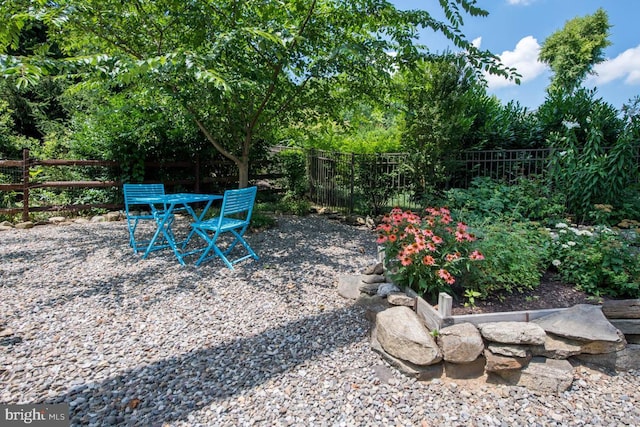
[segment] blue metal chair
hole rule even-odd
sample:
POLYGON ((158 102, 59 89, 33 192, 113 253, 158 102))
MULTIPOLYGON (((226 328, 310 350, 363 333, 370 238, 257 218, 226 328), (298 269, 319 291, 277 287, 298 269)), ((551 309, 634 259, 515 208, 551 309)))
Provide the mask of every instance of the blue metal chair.
POLYGON ((233 270, 233 265, 248 258, 260 259, 243 237, 249 225, 258 188, 254 186, 249 188, 229 190, 225 191, 221 209, 218 216, 207 220, 192 223, 193 230, 207 242, 207 247, 201 250, 202 254, 194 265, 198 266, 206 260, 216 257, 220 257, 227 267, 233 270), (234 259, 229 259, 229 255, 238 242, 248 251, 247 255, 234 259), (224 250, 218 246, 219 239, 223 233, 231 233, 233 240, 224 250), (214 254, 210 256, 207 255, 213 250, 214 254))
POLYGON ((151 240, 136 240, 135 233, 140 221, 150 220, 157 221, 158 215, 163 215, 162 211, 156 209, 147 202, 141 201, 141 199, 157 196, 161 196, 165 194, 164 184, 123 184, 124 201, 129 233, 129 242, 135 253, 139 251, 145 251, 151 240), (133 206, 144 206, 150 211, 138 211, 130 209, 133 206))

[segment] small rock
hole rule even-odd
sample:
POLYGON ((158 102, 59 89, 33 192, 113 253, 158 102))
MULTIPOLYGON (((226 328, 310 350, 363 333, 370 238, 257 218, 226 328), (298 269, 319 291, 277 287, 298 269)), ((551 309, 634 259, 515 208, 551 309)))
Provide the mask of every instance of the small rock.
POLYGON ((348 299, 357 299, 360 295, 361 291, 360 288, 362 281, 362 276, 346 275, 342 275, 338 277, 338 294, 342 297, 348 299))
POLYGON ((380 285, 379 286, 376 293, 376 294, 381 297, 387 297, 389 294, 394 293, 400 292, 400 290, 395 284, 391 283, 384 283, 380 285))
POLYGON ((377 263, 377 264, 369 266, 363 270, 362 274, 367 275, 380 275, 384 273, 384 268, 382 263, 377 263))
POLYGON ((488 372, 517 371, 525 366, 529 363, 530 357, 526 357, 522 358, 518 357, 507 357, 496 354, 485 348, 484 354, 486 361, 485 370, 488 372))
POLYGON ((15 227, 17 229, 29 229, 33 228, 35 224, 33 222, 29 221, 25 222, 21 222, 16 224, 15 227))
POLYGON ((387 299, 389 303, 393 305, 400 306, 414 307, 415 303, 415 298, 410 297, 402 292, 398 292, 394 293, 387 294, 387 299))
POLYGON ((479 324, 478 326, 483 338, 489 341, 506 344, 521 344, 542 345, 545 343, 546 335, 545 330, 537 324, 529 322, 523 322, 507 321, 505 322, 492 322, 479 324))
POLYGON ((361 283, 359 287, 359 291, 365 294, 370 295, 377 295, 380 284, 378 283, 373 283, 369 284, 365 283, 361 283))
POLYGON ((106 222, 107 221, 119 221, 121 218, 121 213, 119 212, 110 212, 105 215, 106 222))
POLYGON ((364 275, 362 279, 363 282, 369 284, 378 283, 382 283, 386 282, 386 278, 382 275, 364 275))

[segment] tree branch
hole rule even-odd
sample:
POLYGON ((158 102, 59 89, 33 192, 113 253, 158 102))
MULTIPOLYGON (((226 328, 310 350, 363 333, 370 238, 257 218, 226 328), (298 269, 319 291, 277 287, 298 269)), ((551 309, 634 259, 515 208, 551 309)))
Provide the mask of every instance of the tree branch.
MULTIPOLYGON (((278 77, 284 66, 284 62, 282 62, 275 67, 271 82, 266 94, 262 102, 256 111, 247 127, 247 132, 251 132, 252 129, 255 128, 259 118, 263 112, 275 91, 277 85, 278 77)), ((307 26, 315 9, 317 1, 313 0, 301 25, 297 35, 287 50, 292 51, 296 46, 298 39, 301 37, 307 26)))
MULTIPOLYGON (((208 130, 202 121, 198 117, 197 111, 185 102, 180 102, 184 107, 192 116, 194 121, 198 127, 205 136, 209 142, 213 145, 215 149, 219 152, 225 157, 232 161, 237 165, 241 165, 241 160, 223 147, 213 136, 208 130)), ((177 95, 178 91, 176 87, 172 87, 172 92, 177 95)))

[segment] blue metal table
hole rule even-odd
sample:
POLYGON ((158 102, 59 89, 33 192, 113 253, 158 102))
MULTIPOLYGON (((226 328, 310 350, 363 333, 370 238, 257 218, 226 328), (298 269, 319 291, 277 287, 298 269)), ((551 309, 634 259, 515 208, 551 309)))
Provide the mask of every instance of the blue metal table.
POLYGON ((194 231, 192 230, 183 242, 176 242, 175 236, 172 229, 173 217, 174 213, 178 210, 184 210, 189 213, 196 222, 202 221, 211 205, 216 200, 220 200, 224 197, 221 195, 188 193, 177 193, 161 195, 135 198, 135 203, 140 204, 149 204, 157 224, 157 228, 146 249, 142 257, 147 258, 150 252, 161 249, 166 248, 168 245, 155 245, 161 234, 165 238, 181 265, 186 265, 183 258, 190 253, 182 253, 177 244, 182 243, 183 249, 193 235, 194 231), (205 202, 205 206, 199 216, 194 210, 193 205, 205 202))

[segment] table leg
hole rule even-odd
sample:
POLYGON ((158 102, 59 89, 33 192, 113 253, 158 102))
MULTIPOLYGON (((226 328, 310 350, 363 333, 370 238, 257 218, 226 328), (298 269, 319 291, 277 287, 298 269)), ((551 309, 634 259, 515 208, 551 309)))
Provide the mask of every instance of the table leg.
MULTIPOLYGON (((213 202, 213 199, 209 200, 208 200, 200 215, 198 216, 193 209, 189 209, 195 222, 201 222, 204 218, 207 212, 211 206, 213 202)), ((183 250, 193 236, 195 232, 195 230, 192 226, 192 228, 186 239, 183 244, 183 250)))
POLYGON ((173 207, 169 207, 171 208, 166 209, 161 219, 156 216, 157 228, 145 252, 142 257, 143 259, 147 258, 151 251, 155 250, 154 246, 161 232, 167 242, 167 243, 173 250, 177 255, 177 249, 175 245, 174 240, 172 236, 173 234, 170 229, 171 223, 171 218, 173 210, 173 207))

